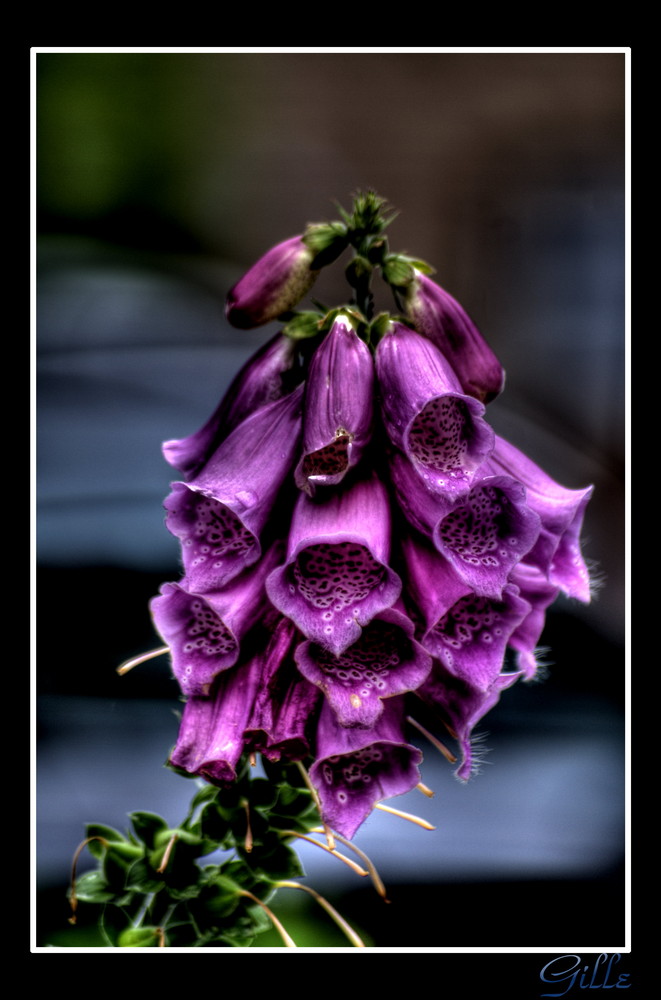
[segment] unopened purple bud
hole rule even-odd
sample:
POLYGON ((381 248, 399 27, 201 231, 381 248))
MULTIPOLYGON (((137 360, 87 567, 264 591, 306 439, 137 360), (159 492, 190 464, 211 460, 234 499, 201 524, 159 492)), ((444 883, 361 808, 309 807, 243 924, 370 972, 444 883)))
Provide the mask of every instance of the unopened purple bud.
POLYGON ((181 540, 184 569, 190 589, 202 593, 220 588, 259 559, 261 552, 260 535, 270 516, 279 492, 295 461, 300 441, 302 386, 289 395, 262 408, 244 421, 229 435, 206 464, 199 475, 188 483, 174 483, 164 505, 168 513, 166 523, 169 530, 181 540))
POLYGON ((279 399, 287 393, 286 376, 295 367, 297 344, 290 338, 279 332, 252 356, 238 373, 215 411, 202 428, 188 437, 164 442, 162 449, 167 462, 182 473, 187 480, 192 479, 234 428, 254 412, 263 406, 279 399))
POLYGON ((503 389, 505 376, 504 370, 472 320, 460 304, 441 287, 420 271, 416 270, 414 279, 406 288, 406 314, 417 330, 435 344, 456 372, 464 392, 486 403, 495 398, 503 389))
POLYGON ((286 564, 274 571, 267 582, 268 595, 277 609, 294 621, 304 635, 338 655, 359 638, 363 627, 384 608, 392 606, 401 593, 401 580, 388 566, 391 526, 388 496, 381 482, 374 476, 347 485, 343 485, 316 502, 301 492, 294 511, 289 538, 286 564))
POLYGON ((379 800, 411 791, 420 781, 419 765, 422 759, 421 751, 405 741, 403 729, 403 698, 391 698, 385 702, 383 712, 372 729, 349 728, 339 725, 329 704, 324 702, 318 724, 316 760, 310 770, 310 777, 319 794, 322 818, 331 828, 347 838, 351 838, 379 800))
POLYGON ((390 331, 379 342, 375 358, 384 422, 391 441, 406 455, 430 490, 444 496, 456 497, 466 493, 477 470, 491 452, 494 442, 494 431, 483 418, 485 407, 471 396, 465 394, 456 375, 443 355, 424 337, 400 323, 392 323, 390 331))
POLYGON ((416 689, 427 677, 431 669, 431 658, 414 638, 414 625, 407 616, 394 607, 379 613, 363 630, 359 639, 339 656, 316 643, 308 641, 299 646, 295 655, 301 673, 324 692, 341 726, 372 727, 383 711, 384 699, 416 689))
POLYGON ((298 487, 313 496, 317 486, 337 485, 344 477, 348 470, 358 463, 371 436, 374 386, 374 368, 369 348, 359 338, 347 317, 340 315, 336 319, 325 339, 317 349, 311 361, 306 382, 303 423, 303 454, 296 470, 295 479, 298 487))
POLYGON ((282 314, 292 309, 303 297, 315 281, 319 271, 311 270, 310 265, 314 258, 314 253, 304 242, 302 236, 296 236, 274 246, 253 265, 228 294, 225 311, 227 319, 233 326, 243 329, 256 327, 275 319, 282 314))

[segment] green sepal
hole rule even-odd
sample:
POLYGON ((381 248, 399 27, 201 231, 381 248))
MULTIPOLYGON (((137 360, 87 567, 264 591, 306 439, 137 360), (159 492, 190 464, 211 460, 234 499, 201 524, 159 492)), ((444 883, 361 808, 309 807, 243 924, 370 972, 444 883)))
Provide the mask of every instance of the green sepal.
POLYGON ((155 838, 157 834, 168 828, 167 822, 161 817, 154 813, 143 811, 139 811, 128 814, 136 833, 140 840, 150 848, 155 847, 155 838))
POLYGON ((240 851, 242 857, 255 873, 263 876, 271 882, 275 882, 285 879, 303 877, 305 872, 298 856, 280 837, 274 836, 269 844, 265 843, 261 845, 260 850, 250 854, 240 851))
POLYGON ((195 828, 206 842, 215 843, 218 848, 226 848, 231 846, 229 840, 231 835, 230 822, 228 816, 223 814, 219 808, 217 802, 210 802, 203 808, 195 828))
POLYGON ((155 927, 145 926, 137 928, 129 928, 121 932, 116 943, 118 947, 158 947, 159 943, 159 929, 155 927))
POLYGON ((318 270, 334 262, 348 246, 347 226, 342 223, 336 221, 329 223, 309 224, 303 236, 303 241, 314 255, 310 265, 311 270, 318 270))
POLYGON ((312 338, 320 333, 320 324, 322 320, 322 315, 314 311, 296 313, 293 318, 288 321, 281 332, 293 340, 300 340, 312 338))
POLYGON ((123 844, 128 844, 126 837, 118 831, 111 827, 96 823, 86 825, 86 838, 99 837, 106 841, 107 845, 98 840, 91 840, 86 846, 90 854, 97 859, 101 859, 108 847, 123 844))
POLYGON ((374 348, 379 342, 388 332, 392 324, 393 320, 392 316, 388 313, 382 312, 377 315, 370 326, 370 342, 374 348))
POLYGON ((100 904, 114 901, 117 894, 109 889, 107 881, 101 871, 88 871, 76 880, 75 894, 78 901, 83 902, 100 904))
POLYGON ((419 259, 406 256, 407 257, 402 257, 418 271, 426 275, 430 275, 435 273, 435 268, 425 261, 419 259))
POLYGON ((128 871, 126 877, 126 887, 144 893, 152 893, 157 892, 162 889, 165 883, 163 874, 157 874, 153 867, 147 859, 140 859, 133 864, 128 871))
POLYGON ((398 287, 405 287, 411 284, 415 277, 414 265, 400 255, 391 255, 384 260, 382 266, 382 272, 384 280, 389 284, 398 287))

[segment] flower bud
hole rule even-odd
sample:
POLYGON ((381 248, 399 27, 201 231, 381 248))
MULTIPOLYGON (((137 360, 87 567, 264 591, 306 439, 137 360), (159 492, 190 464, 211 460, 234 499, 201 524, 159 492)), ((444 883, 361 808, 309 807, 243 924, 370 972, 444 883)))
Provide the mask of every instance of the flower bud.
POLYGON ((315 281, 318 271, 310 269, 310 265, 314 258, 314 253, 305 243, 300 235, 276 245, 257 261, 228 293, 225 312, 227 320, 237 328, 248 329, 262 325, 291 310, 303 297, 315 281))

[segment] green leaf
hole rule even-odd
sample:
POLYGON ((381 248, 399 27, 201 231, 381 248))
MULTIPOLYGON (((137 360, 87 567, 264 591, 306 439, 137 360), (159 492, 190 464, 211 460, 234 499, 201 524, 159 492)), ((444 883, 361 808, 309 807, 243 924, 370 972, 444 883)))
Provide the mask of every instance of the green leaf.
POLYGON ((75 892, 77 901, 91 903, 102 903, 114 901, 115 893, 109 889, 108 884, 102 872, 96 871, 91 871, 84 874, 77 879, 75 892))
POLYGON ((156 873, 146 859, 140 859, 131 866, 126 877, 126 887, 145 893, 156 892, 163 888, 164 882, 163 876, 156 873))
MULTIPOLYGON (((111 844, 127 844, 128 842, 123 834, 111 827, 96 823, 86 825, 86 838, 99 837, 111 844)), ((86 845, 89 852, 92 856, 99 859, 103 857, 106 847, 100 840, 92 840, 86 845)))
POLYGON ((137 836, 149 847, 153 849, 156 835, 163 830, 167 830, 168 825, 163 818, 154 813, 141 811, 130 813, 130 818, 137 836))
POLYGON ((302 312, 295 315, 293 319, 286 323, 282 331, 284 334, 294 340, 308 339, 317 336, 320 331, 320 320, 323 318, 317 312, 302 312))
POLYGON ((382 271, 384 280, 389 284, 398 287, 404 287, 410 284, 414 280, 415 274, 413 265, 401 256, 394 255, 389 257, 383 262, 382 271))
POLYGON ((119 936, 117 943, 119 947, 159 947, 159 929, 155 927, 145 926, 143 927, 126 929, 119 936))

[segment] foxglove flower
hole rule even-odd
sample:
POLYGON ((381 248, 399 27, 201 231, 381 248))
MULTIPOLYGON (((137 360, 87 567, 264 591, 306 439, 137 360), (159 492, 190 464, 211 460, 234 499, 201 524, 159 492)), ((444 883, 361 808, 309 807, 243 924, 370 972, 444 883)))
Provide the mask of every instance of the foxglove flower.
POLYGON ((583 489, 573 490, 562 487, 513 445, 497 436, 495 450, 484 465, 492 475, 504 474, 514 477, 525 486, 527 504, 541 518, 541 529, 538 541, 526 560, 535 563, 548 574, 549 582, 562 590, 569 596, 586 603, 590 602, 590 586, 589 573, 581 553, 580 535, 586 507, 593 491, 591 486, 583 489))
POLYGON ((419 765, 423 758, 420 750, 406 742, 403 731, 403 707, 401 697, 386 700, 381 715, 372 729, 350 728, 339 725, 330 706, 325 702, 322 708, 317 731, 316 759, 310 770, 310 777, 319 794, 323 821, 342 835, 351 838, 379 800, 411 791, 420 781, 419 765))
POLYGON ((513 569, 509 580, 518 588, 521 597, 528 603, 530 610, 509 638, 509 646, 517 652, 518 667, 528 681, 538 674, 538 663, 536 657, 536 649, 545 625, 545 612, 557 597, 560 588, 549 583, 545 575, 535 566, 528 564, 525 559, 513 569))
POLYGON ((260 558, 261 552, 260 536, 270 516, 280 490, 295 461, 300 439, 302 386, 282 399, 263 407, 240 424, 220 446, 195 479, 187 483, 172 483, 172 491, 165 501, 167 528, 181 540, 185 574, 191 590, 201 593, 219 589, 260 558))
POLYGON ((475 325, 463 308, 449 293, 416 268, 414 279, 406 288, 406 313, 417 331, 429 339, 441 352, 456 373, 464 392, 485 403, 495 398, 503 390, 505 375, 503 368, 475 325))
POLYGON ((226 317, 233 326, 243 329, 248 329, 265 324, 292 309, 304 296, 316 279, 319 272, 310 268, 314 255, 299 235, 276 245, 257 261, 229 292, 226 304, 226 317))
POLYGON ((383 609, 392 606, 401 593, 401 580, 388 565, 390 550, 390 513, 387 492, 375 475, 348 485, 344 484, 319 501, 313 501, 304 493, 300 493, 293 515, 285 564, 273 572, 267 581, 267 592, 274 606, 293 621, 306 637, 339 655, 360 637, 362 627, 383 609))
POLYGON ((383 699, 414 690, 425 680, 431 669, 431 658, 414 638, 414 625, 403 612, 395 607, 383 610, 365 626, 359 639, 338 656, 317 643, 308 640, 297 648, 295 656, 299 669, 304 676, 323 691, 341 726, 373 727, 383 710, 383 699))
POLYGON ((423 647, 442 663, 448 672, 486 693, 500 673, 508 644, 513 633, 531 611, 531 606, 520 597, 516 586, 504 585, 500 599, 476 595, 456 574, 448 561, 424 541, 410 536, 401 541, 407 568, 408 592, 422 615, 425 630, 421 640, 423 647))
POLYGON ((162 446, 163 454, 167 462, 181 472, 187 480, 194 478, 215 451, 235 427, 261 407, 279 399, 294 387, 290 382, 295 376, 297 347, 295 341, 279 332, 255 353, 246 363, 235 378, 214 413, 200 430, 185 438, 167 441, 162 446))
POLYGON ((303 454, 296 470, 295 480, 298 487, 313 496, 317 486, 339 485, 349 469, 358 463, 371 436, 374 386, 374 372, 371 354, 365 343, 359 339, 347 316, 339 315, 311 360, 306 384, 303 423, 303 454))
POLYGON ((391 441, 405 454, 432 492, 455 498, 467 493, 476 471, 493 449, 494 432, 483 418, 485 407, 473 397, 464 393, 459 380, 443 355, 424 337, 399 323, 393 323, 376 348, 375 362, 382 403, 383 419, 391 441))
POLYGON ((189 589, 185 580, 182 584, 166 583, 161 588, 160 595, 152 600, 151 609, 155 625, 170 649, 173 672, 184 695, 206 695, 215 676, 236 663, 239 657, 241 640, 258 621, 268 607, 265 589, 265 579, 282 557, 282 548, 277 542, 257 564, 246 571, 221 590, 200 594, 189 589))

